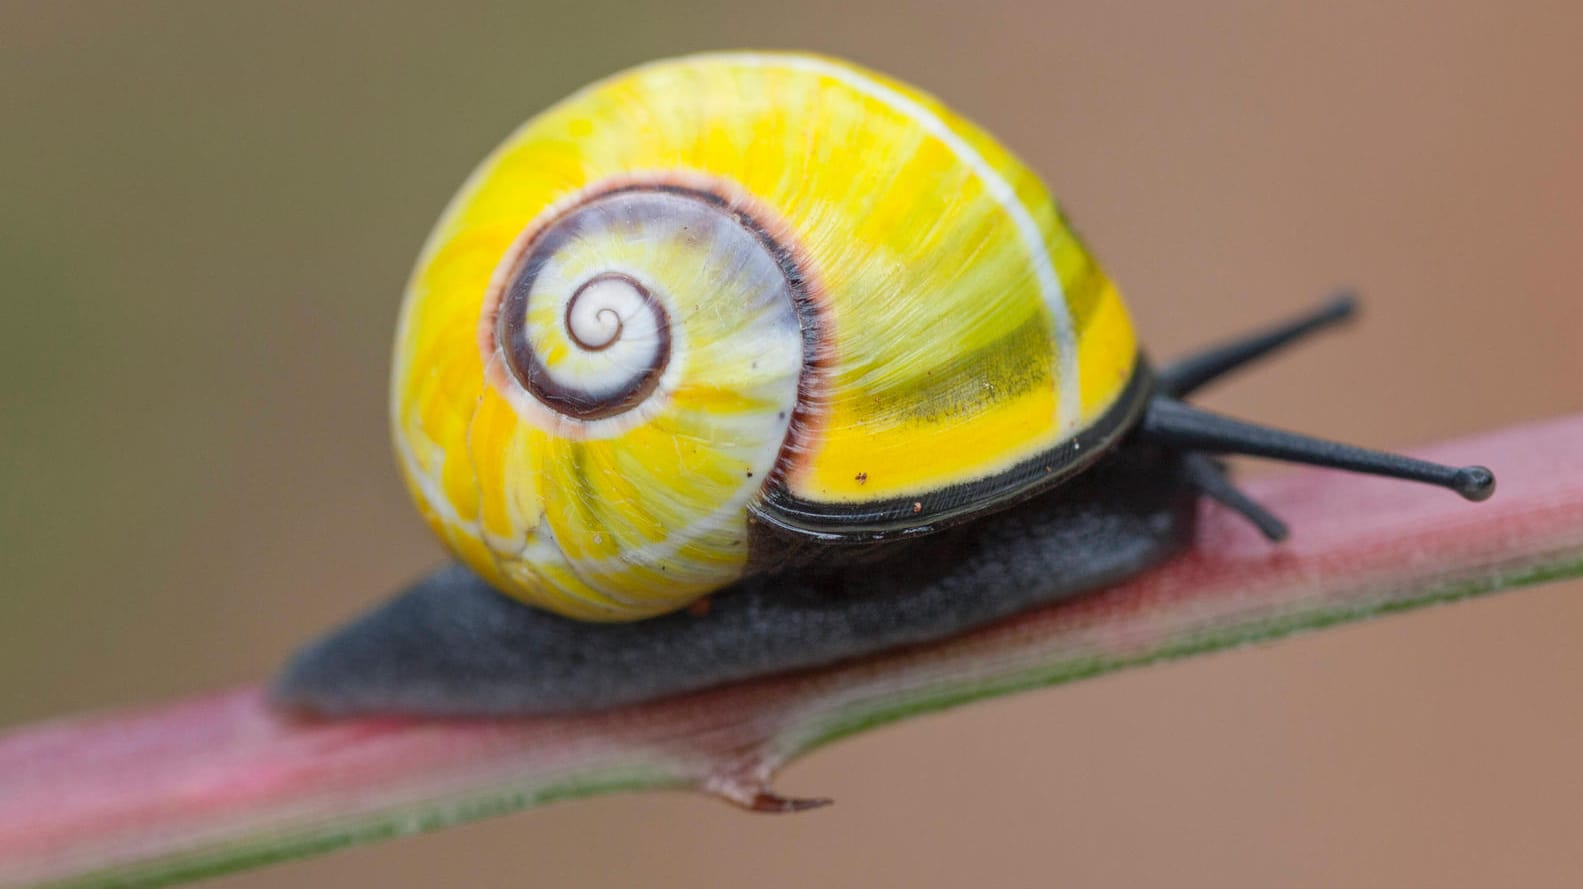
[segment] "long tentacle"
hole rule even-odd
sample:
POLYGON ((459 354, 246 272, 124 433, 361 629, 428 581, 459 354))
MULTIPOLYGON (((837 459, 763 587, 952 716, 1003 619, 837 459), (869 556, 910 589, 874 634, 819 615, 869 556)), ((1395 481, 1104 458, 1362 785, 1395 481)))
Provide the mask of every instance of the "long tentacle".
POLYGON ((1199 409, 1169 397, 1154 397, 1137 432, 1142 439, 1179 450, 1257 456, 1427 483, 1452 490, 1469 500, 1481 502, 1493 494, 1496 483, 1492 472, 1484 466, 1454 467, 1320 439, 1241 421, 1199 409))
POLYGON ((1351 318, 1356 312, 1356 300, 1351 293, 1342 293, 1318 308, 1298 317, 1226 343, 1219 344, 1171 363, 1157 371, 1156 378, 1160 392, 1181 399, 1229 372, 1240 368, 1283 347, 1351 318))

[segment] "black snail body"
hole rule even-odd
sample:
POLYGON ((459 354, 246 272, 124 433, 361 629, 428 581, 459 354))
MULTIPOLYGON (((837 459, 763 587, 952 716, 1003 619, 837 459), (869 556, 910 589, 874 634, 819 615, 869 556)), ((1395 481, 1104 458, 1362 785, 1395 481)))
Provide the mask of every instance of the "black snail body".
POLYGON ((1287 528, 1232 485, 1215 455, 1248 454, 1428 482, 1480 501, 1493 493, 1494 477, 1483 467, 1448 467, 1299 436, 1203 412, 1181 400, 1204 384, 1351 314, 1350 297, 1278 326, 1154 370, 1140 357, 1121 299, 1033 177, 990 138, 919 93, 851 66, 813 56, 735 54, 656 63, 582 93, 524 127, 475 174, 440 224, 416 271, 398 337, 393 396, 398 453, 419 508, 459 561, 299 653, 272 686, 279 706, 313 714, 519 715, 607 708, 935 640, 1109 584, 1160 563, 1192 543, 1198 499, 1207 495, 1244 516, 1275 542, 1287 528), (850 151, 833 158, 817 147, 820 132, 850 151), (809 100, 765 105, 758 91, 809 100))

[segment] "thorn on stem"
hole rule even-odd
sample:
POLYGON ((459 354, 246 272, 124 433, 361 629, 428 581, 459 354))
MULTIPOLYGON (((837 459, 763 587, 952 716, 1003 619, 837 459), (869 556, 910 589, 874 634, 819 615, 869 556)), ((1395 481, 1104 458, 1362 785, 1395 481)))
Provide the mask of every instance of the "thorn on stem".
POLYGON ((768 813, 791 813, 820 808, 832 804, 833 800, 829 798, 793 798, 783 797, 767 789, 760 789, 752 798, 746 807, 753 811, 768 813))
POLYGON ((748 811, 779 814, 799 812, 823 807, 832 804, 833 800, 829 798, 807 798, 785 797, 775 792, 768 783, 768 775, 716 774, 704 782, 703 790, 748 811))

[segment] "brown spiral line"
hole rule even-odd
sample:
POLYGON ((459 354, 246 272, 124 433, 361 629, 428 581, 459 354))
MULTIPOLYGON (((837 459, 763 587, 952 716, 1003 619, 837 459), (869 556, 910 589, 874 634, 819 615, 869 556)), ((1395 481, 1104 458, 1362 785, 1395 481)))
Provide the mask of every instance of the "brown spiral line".
MULTIPOLYGON (((654 317, 658 339, 653 362, 621 388, 612 393, 597 395, 554 379, 535 352, 526 334, 527 306, 535 280, 550 257, 578 227, 569 219, 568 224, 551 228, 519 264, 508 285, 498 318, 497 337, 512 373, 521 385, 542 403, 561 414, 581 420, 590 421, 614 416, 632 409, 646 399, 656 388, 671 356, 671 334, 668 314, 649 290, 631 276, 617 273, 600 274, 581 284, 568 301, 562 320, 567 337, 578 347, 591 352, 605 351, 619 341, 625 328, 618 314, 614 333, 605 341, 596 343, 585 341, 574 332, 571 316, 577 303, 592 285, 618 279, 635 290, 654 317)), ((612 309, 603 309, 595 314, 603 320, 612 309)))
POLYGON ((629 276, 615 273, 605 273, 597 276, 579 286, 567 303, 563 318, 566 331, 571 340, 579 347, 587 351, 598 352, 609 348, 619 341, 624 331, 624 323, 618 311, 607 307, 596 311, 596 318, 603 321, 614 315, 615 331, 602 343, 591 343, 578 336, 572 321, 572 314, 577 304, 591 286, 609 280, 621 280, 638 292, 645 304, 663 322, 663 312, 655 305, 651 293, 636 280, 629 276))

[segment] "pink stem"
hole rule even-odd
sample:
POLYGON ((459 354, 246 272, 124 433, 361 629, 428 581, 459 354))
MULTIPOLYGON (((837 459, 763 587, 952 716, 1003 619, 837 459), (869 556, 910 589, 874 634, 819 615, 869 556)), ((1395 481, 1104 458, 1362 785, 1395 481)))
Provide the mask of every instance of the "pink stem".
POLYGON ((1471 506, 1445 491, 1323 471, 1303 471, 1249 485, 1250 492, 1290 523, 1294 537, 1282 546, 1269 545, 1241 520, 1207 503, 1197 546, 1162 569, 1076 602, 1032 612, 957 639, 851 663, 594 715, 513 720, 433 721, 391 718, 322 723, 297 721, 269 711, 254 687, 151 708, 24 727, 0 737, 0 886, 97 875, 151 885, 382 835, 435 826, 562 797, 625 788, 690 786, 757 810, 790 811, 819 803, 779 798, 768 787, 774 770, 796 754, 866 725, 979 697, 1270 636, 1298 628, 1553 576, 1583 567, 1583 414, 1428 449, 1422 456, 1453 463, 1484 462, 1496 470, 1501 489, 1487 505, 1471 506))

